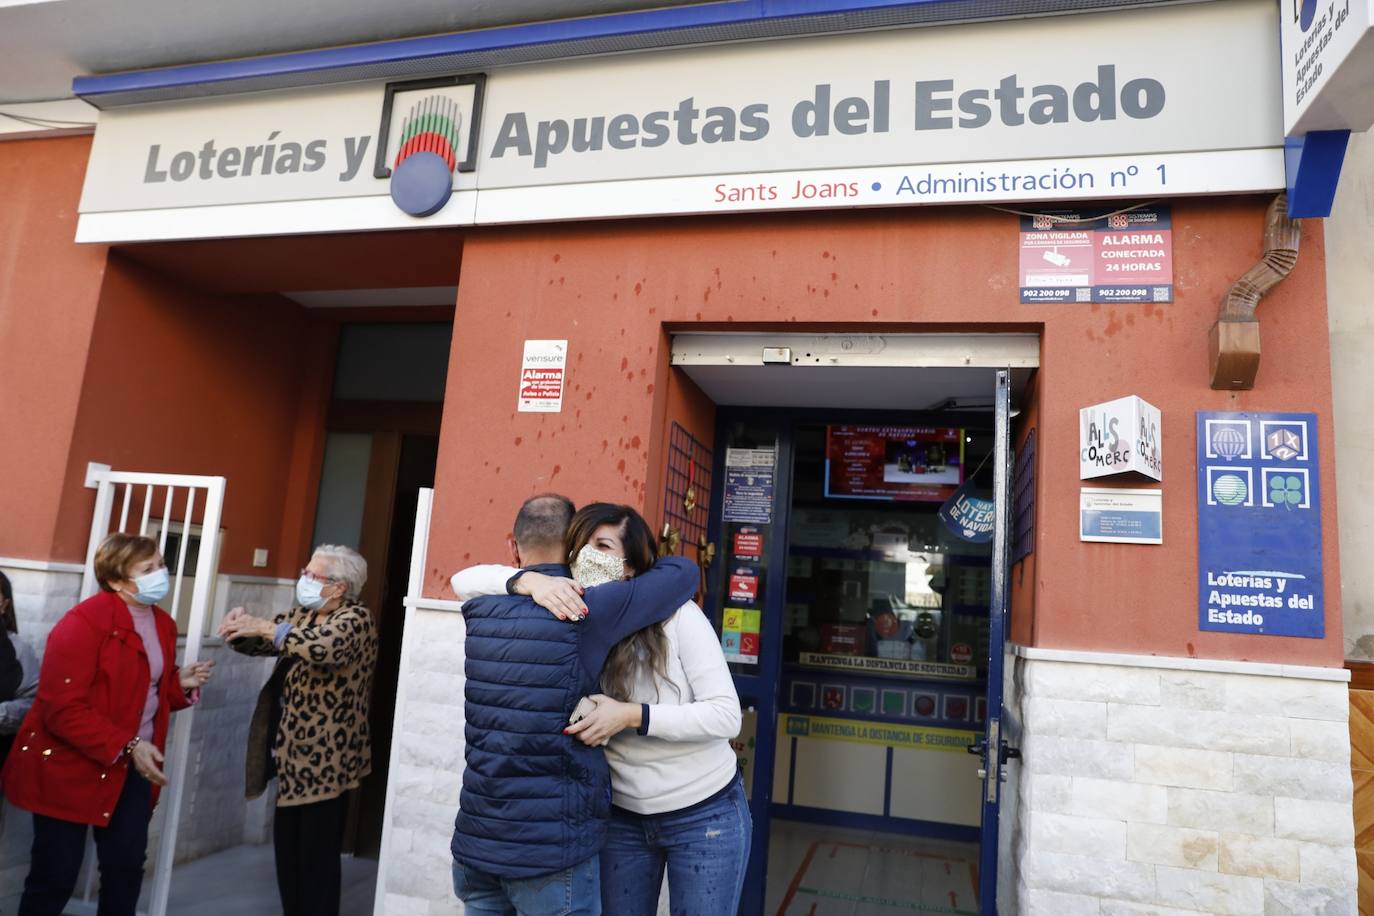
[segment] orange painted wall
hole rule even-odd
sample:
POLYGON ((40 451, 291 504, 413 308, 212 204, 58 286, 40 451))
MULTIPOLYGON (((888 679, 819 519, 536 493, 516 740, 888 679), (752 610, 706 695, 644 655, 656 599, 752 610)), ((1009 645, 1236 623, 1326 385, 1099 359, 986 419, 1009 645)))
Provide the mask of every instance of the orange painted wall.
POLYGON ((666 327, 727 326, 923 327, 932 322, 984 330, 1031 323, 1043 328, 1035 642, 1050 647, 1340 665, 1341 645, 1329 371, 1320 226, 1309 226, 1299 267, 1261 306, 1264 355, 1256 390, 1240 393, 1213 392, 1207 385, 1207 332, 1225 290, 1259 255, 1265 197, 1174 201, 1175 303, 1168 305, 1017 304, 1017 218, 983 208, 940 208, 586 223, 473 232, 465 242, 425 593, 447 597, 444 579, 463 563, 502 557, 502 540, 521 497, 554 488, 580 501, 597 496, 645 505, 661 471, 650 463, 650 441, 662 430, 666 327), (1195 409, 1314 410, 1321 416, 1322 483, 1326 552, 1327 639, 1309 640, 1204 634, 1196 629, 1195 409), (1077 540, 1077 411, 1081 406, 1136 393, 1164 411, 1164 546, 1084 545, 1077 540), (564 411, 553 415, 516 414, 516 384, 524 338, 566 338, 571 351, 564 411))
POLYGON ((58 523, 58 511, 76 419, 85 365, 105 264, 104 246, 75 246, 76 211, 90 145, 90 137, 0 141, 0 433, 5 444, 0 455, 0 556, 52 560, 51 549, 58 523))
POLYGON ((100 461, 118 469, 226 476, 228 481, 222 524, 227 534, 221 556, 221 572, 292 577, 302 561, 296 541, 292 550, 280 550, 293 508, 310 499, 290 488, 317 484, 318 462, 313 475, 291 474, 299 449, 309 453, 313 444, 297 440, 298 413, 314 410, 301 396, 309 393, 311 330, 303 308, 276 296, 217 296, 176 283, 116 252, 110 254, 99 304, 71 448, 63 462, 66 472, 51 557, 72 562, 84 558, 94 493, 81 487, 87 462, 100 461), (270 550, 268 568, 252 568, 252 551, 260 546, 270 550))

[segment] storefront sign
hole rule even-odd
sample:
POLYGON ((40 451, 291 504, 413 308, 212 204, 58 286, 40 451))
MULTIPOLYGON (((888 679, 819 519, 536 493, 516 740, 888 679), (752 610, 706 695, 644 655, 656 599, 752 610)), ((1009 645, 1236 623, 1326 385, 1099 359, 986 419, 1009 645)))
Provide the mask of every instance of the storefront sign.
POLYGON ((780 733, 785 736, 850 742, 920 750, 932 750, 965 753, 970 740, 970 731, 852 720, 793 715, 781 715, 780 733))
POLYGON ((518 399, 518 412, 561 412, 567 353, 567 340, 525 340, 518 399))
POLYGON ((722 650, 728 663, 758 664, 759 658, 762 613, 760 610, 735 607, 725 607, 722 618, 722 650))
POLYGON ((974 666, 850 655, 811 653, 801 653, 799 659, 800 665, 834 670, 928 678, 972 679, 977 675, 974 666))
POLYGON ((1060 201, 1267 190, 1283 187, 1280 108, 1273 48, 1276 11, 1264 0, 843 34, 544 63, 454 75, 454 86, 431 91, 378 81, 104 110, 94 142, 81 204, 80 240, 92 241, 289 233, 687 213, 997 201, 1060 201), (393 178, 414 156, 419 202, 392 201, 393 178), (432 191, 441 162, 455 189, 438 210, 432 191), (1227 36, 1226 66, 1215 66, 1216 35, 1227 36), (1045 52, 1050 48, 1098 48, 1093 56, 1045 52), (382 124, 389 88, 396 97, 384 130, 382 124), (466 150, 476 142, 475 164, 467 171, 466 150))
POLYGON ((1374 5, 1368 0, 1286 0, 1280 6, 1284 131, 1291 136, 1319 130, 1368 130, 1374 123, 1374 50, 1374 5))
POLYGON ((389 179, 390 196, 398 208, 411 216, 426 217, 438 212, 452 196, 454 173, 474 170, 478 146, 476 115, 480 112, 484 75, 454 77, 447 86, 428 79, 387 85, 374 169, 376 179, 389 179))
POLYGON ((928 427, 832 425, 827 427, 825 496, 890 501, 897 500, 946 501, 964 480, 963 452, 964 436, 961 429, 928 427))
POLYGON ((1308 413, 1197 413, 1199 595, 1199 628, 1208 631, 1317 638, 1324 637, 1324 593, 1316 415, 1308 413))
POLYGON ((1080 409, 1080 479, 1092 479, 1122 473, 1135 473, 1156 481, 1162 480, 1162 458, 1161 415, 1160 410, 1137 396, 1129 396, 1080 409))
POLYGON ((1116 489, 1082 488, 1080 494, 1080 541, 1134 544, 1162 544, 1162 491, 1145 489, 1116 489))
POLYGON ((774 495, 774 473, 775 451, 771 449, 732 449, 727 449, 722 521, 758 524, 771 524, 774 495))
POLYGON ((1164 303, 1173 301, 1171 214, 1166 205, 1098 216, 1103 210, 1046 210, 1039 216, 1021 216, 1020 248, 1021 302, 1090 302, 1097 303, 1140 302, 1164 303))
POLYGON ((965 483, 956 490, 954 495, 941 506, 939 513, 941 520, 950 531, 962 539, 974 543, 985 543, 991 540, 995 526, 995 505, 993 501, 973 496, 971 492, 971 483, 965 483))

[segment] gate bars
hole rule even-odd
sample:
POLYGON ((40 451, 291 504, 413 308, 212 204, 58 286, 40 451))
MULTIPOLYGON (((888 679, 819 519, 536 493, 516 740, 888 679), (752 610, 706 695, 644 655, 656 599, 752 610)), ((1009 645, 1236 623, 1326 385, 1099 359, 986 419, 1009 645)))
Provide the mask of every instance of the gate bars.
MULTIPOLYGON (((195 522, 197 503, 201 501, 201 531, 195 557, 195 571, 182 665, 198 660, 212 586, 218 571, 210 566, 216 561, 226 479, 222 477, 114 471, 108 465, 89 464, 85 486, 97 490, 80 598, 90 598, 98 589, 93 562, 98 546, 108 534, 117 531, 147 536, 151 522, 160 522, 159 551, 165 552, 174 509, 178 507, 178 490, 184 490, 185 509, 174 563, 167 562, 173 585, 170 607, 174 611, 180 606, 192 528, 195 522), (142 505, 136 532, 129 527, 131 508, 135 505, 138 488, 142 493, 142 505), (115 501, 121 488, 123 498, 117 527, 111 526, 115 501), (164 488, 160 518, 152 516, 156 493, 164 488)), ((166 916, 186 774, 194 712, 194 706, 173 717, 169 744, 166 753, 169 783, 163 795, 164 823, 155 862, 147 916, 166 916)), ((86 861, 87 875, 81 899, 72 906, 94 911, 95 858, 88 842, 86 861)))

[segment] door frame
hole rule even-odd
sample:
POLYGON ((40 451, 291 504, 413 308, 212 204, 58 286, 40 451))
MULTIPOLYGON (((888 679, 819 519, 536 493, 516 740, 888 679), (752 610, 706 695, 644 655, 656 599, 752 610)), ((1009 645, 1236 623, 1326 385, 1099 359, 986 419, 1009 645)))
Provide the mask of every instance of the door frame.
POLYGON ((980 913, 995 916, 998 881, 1000 812, 1007 760, 1020 757, 1020 751, 1008 743, 1004 727, 1004 680, 1009 623, 1011 514, 1011 486, 1014 457, 1012 446, 1010 372, 1002 370, 997 372, 994 408, 994 523, 989 610, 989 651, 986 692, 987 720, 981 746, 983 789, 979 866, 979 891, 980 913))
MULTIPOLYGON (((741 421, 770 422, 777 428, 772 531, 765 548, 767 571, 763 582, 765 602, 786 592, 788 543, 792 496, 795 429, 799 423, 872 422, 955 426, 988 429, 988 411, 906 411, 881 409, 737 407, 717 405, 708 542, 716 546, 718 560, 708 572, 704 602, 713 626, 719 635, 726 591, 728 545, 723 544, 723 490, 725 483, 725 460, 730 424, 741 421)), ((777 749, 778 693, 782 672, 782 613, 765 614, 760 639, 760 659, 757 674, 733 674, 742 705, 752 705, 756 712, 756 744, 753 756, 753 786, 749 786, 753 836, 739 914, 760 916, 765 910, 772 798, 777 749)), ((992 695, 988 695, 987 718, 1000 713, 1002 667, 998 666, 997 708, 992 706, 992 695)), ((989 845, 985 805, 982 845, 989 845)), ((990 822, 992 845, 996 846, 997 822, 990 822)), ((980 899, 995 899, 995 859, 992 896, 986 897, 980 885, 980 899)), ((1009 513, 998 517, 998 524, 1009 523, 1009 513)), ((1008 378, 1008 393, 1010 373, 998 372, 997 379, 1008 378)), ((994 408, 993 435, 998 435, 994 408)), ((999 447, 995 438, 993 460, 999 447)))

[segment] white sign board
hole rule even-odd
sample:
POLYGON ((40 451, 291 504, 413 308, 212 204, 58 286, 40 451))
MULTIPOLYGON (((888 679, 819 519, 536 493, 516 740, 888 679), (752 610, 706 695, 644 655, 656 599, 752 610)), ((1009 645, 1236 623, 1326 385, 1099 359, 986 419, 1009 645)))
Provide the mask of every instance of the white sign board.
POLYGON ((1347 129, 1360 132, 1374 126, 1374 4, 1369 0, 1280 0, 1285 134, 1298 135, 1311 131, 1347 129))
POLYGON ((474 88, 435 99, 408 83, 371 82, 103 111, 88 166, 78 240, 99 241, 498 223, 619 216, 997 201, 1042 201, 1258 191, 1283 188, 1280 82, 1274 46, 1278 12, 1267 0, 1238 1, 744 43, 493 69, 474 88), (449 151, 454 194, 432 217, 410 217, 391 202, 393 171, 405 151, 405 124, 432 126, 434 106, 447 115, 427 143, 449 151), (1217 35, 1226 35, 1226 65, 1216 65, 1217 35), (474 143, 468 168, 456 164, 474 143))
POLYGON ((1135 395, 1080 409, 1080 479, 1090 479, 1123 473, 1136 473, 1157 481, 1162 479, 1162 454, 1161 415, 1160 410, 1135 395))
POLYGON ((1080 540, 1086 542, 1141 544, 1162 544, 1162 491, 1146 489, 1114 489, 1082 488, 1080 494, 1080 540))
POLYGON ((525 340, 518 396, 518 412, 561 412, 567 360, 567 340, 525 340))

